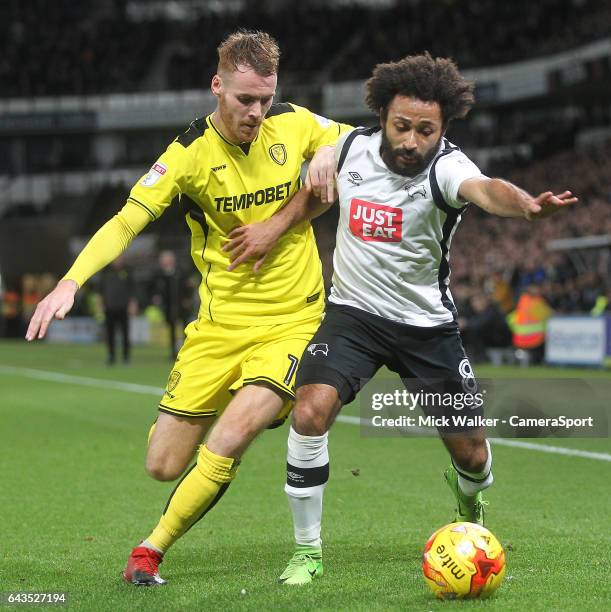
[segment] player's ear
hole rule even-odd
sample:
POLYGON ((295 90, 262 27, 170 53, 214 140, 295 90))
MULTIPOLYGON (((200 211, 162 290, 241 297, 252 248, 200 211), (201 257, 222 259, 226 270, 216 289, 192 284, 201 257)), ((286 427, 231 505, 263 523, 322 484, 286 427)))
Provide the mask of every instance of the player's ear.
POLYGON ((211 90, 213 94, 217 97, 220 95, 222 88, 222 81, 221 77, 217 74, 215 74, 212 79, 211 84, 211 90))

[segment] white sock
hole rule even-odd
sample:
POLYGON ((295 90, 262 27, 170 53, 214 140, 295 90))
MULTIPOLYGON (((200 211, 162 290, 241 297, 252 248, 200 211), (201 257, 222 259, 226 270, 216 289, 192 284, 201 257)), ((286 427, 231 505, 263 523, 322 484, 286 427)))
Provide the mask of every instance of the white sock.
POLYGON ((484 467, 481 472, 476 473, 468 472, 459 467, 454 462, 454 466, 458 474, 458 483, 461 490, 465 495, 472 497, 479 491, 481 491, 491 486, 494 480, 491 469, 492 461, 492 455, 489 442, 486 439, 487 453, 487 459, 484 467))
POLYGON ((321 526, 323 493, 329 475, 328 432, 321 436, 306 436, 298 434, 291 426, 288 439, 287 468, 287 483, 285 487, 293 517, 295 541, 299 545, 306 545, 314 547, 321 547, 321 526))
POLYGON ((145 547, 147 548, 155 551, 162 555, 164 554, 163 551, 162 551, 151 544, 148 539, 145 539, 145 540, 141 542, 140 546, 145 547))

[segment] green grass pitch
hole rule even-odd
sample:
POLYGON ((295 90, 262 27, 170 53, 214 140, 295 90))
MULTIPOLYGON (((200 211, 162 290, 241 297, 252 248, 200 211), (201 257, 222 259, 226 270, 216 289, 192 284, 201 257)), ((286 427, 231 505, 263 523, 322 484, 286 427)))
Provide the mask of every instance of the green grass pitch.
MULTIPOLYGON (((160 573, 170 582, 162 588, 133 588, 119 578, 130 549, 154 527, 174 484, 153 482, 143 471, 146 435, 156 412, 156 390, 138 387, 131 391, 116 389, 116 381, 163 388, 170 366, 159 349, 136 349, 131 367, 105 368, 103 348, 0 342, 0 383, 3 390, 0 408, 0 462, 2 511, 0 517, 0 591, 68 592, 69 608, 87 610, 428 610, 465 609, 551 611, 609 609, 611 545, 611 461, 493 445, 496 483, 489 491, 488 525, 505 546, 508 554, 506 580, 492 600, 469 602, 438 602, 430 594, 421 575, 420 554, 428 535, 451 519, 453 500, 441 477, 449 458, 437 439, 362 438, 358 426, 337 422, 330 436, 331 479, 326 491, 324 511, 325 577, 307 588, 286 588, 274 582, 292 553, 292 527, 284 493, 286 428, 264 433, 247 453, 238 476, 219 505, 168 553, 160 573), (41 379, 27 368, 82 378, 41 379)), ((608 439, 535 441, 538 443, 610 454, 611 447, 608 439)), ((516 375, 512 369, 478 368, 479 376, 516 375)), ((553 370, 553 375, 584 376, 583 371, 553 370)), ((540 370, 528 370, 528 376, 542 375, 540 370)), ((345 413, 358 414, 353 405, 345 413)))

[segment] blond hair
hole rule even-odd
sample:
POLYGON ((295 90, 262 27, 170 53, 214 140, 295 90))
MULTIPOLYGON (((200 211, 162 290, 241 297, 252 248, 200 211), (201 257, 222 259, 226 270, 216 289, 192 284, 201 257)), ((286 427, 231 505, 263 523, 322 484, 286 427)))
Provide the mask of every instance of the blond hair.
POLYGON ((218 72, 234 72, 242 65, 250 67, 260 76, 270 76, 277 73, 279 64, 280 52, 278 45, 275 39, 267 33, 259 31, 238 30, 227 37, 217 48, 219 59, 218 72))

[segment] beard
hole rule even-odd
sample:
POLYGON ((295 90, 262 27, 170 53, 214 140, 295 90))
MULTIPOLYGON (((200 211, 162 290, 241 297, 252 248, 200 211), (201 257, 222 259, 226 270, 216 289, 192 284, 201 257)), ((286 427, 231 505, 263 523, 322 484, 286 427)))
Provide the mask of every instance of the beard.
POLYGON ((441 138, 423 155, 415 151, 408 152, 402 147, 394 149, 387 137, 384 129, 382 129, 382 143, 380 149, 380 153, 383 160, 389 169, 393 172, 402 176, 413 177, 420 173, 427 167, 434 157, 437 151, 441 138))

